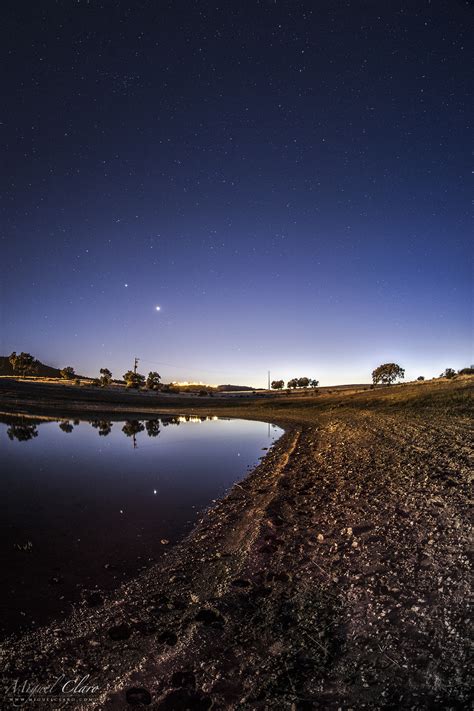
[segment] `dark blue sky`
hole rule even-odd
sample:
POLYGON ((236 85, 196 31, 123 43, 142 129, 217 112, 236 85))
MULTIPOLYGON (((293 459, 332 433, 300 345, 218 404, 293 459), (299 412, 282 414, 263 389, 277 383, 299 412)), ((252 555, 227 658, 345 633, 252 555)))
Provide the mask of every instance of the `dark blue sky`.
POLYGON ((3 87, 1 225, 2 252, 1 353, 28 350, 45 362, 92 374, 107 365, 119 378, 140 355, 142 372, 157 368, 165 379, 265 384, 267 368, 274 378, 310 375, 326 384, 369 380, 373 367, 386 360, 400 362, 409 377, 438 375, 445 367, 464 367, 473 361, 470 239, 470 121, 472 114, 472 5, 458 0, 380 1, 142 2, 6 2, 2 24, 3 87))

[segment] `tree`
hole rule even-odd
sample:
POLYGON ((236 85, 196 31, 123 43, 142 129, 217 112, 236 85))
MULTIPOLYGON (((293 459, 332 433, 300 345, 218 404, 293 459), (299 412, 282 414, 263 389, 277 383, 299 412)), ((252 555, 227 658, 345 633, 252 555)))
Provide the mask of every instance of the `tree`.
POLYGON ((315 379, 311 379, 309 382, 310 387, 315 388, 317 388, 319 384, 319 381, 315 379))
POLYGON ((456 376, 456 372, 454 369, 450 368, 446 368, 444 372, 440 374, 440 377, 450 379, 456 376))
POLYGON ((151 419, 145 422, 145 424, 146 430, 149 437, 157 437, 160 433, 160 423, 159 419, 151 419))
POLYGON ((472 367, 467 367, 460 370, 458 372, 459 375, 474 375, 474 366, 470 366, 472 367))
POLYGON ((132 437, 141 432, 146 428, 140 421, 136 420, 127 420, 123 427, 122 431, 127 437, 132 437))
POLYGON ((8 428, 7 433, 10 440, 28 441, 38 436, 37 425, 35 424, 28 424, 25 423, 21 424, 13 424, 8 428))
POLYGON ((425 380, 424 376, 419 376, 417 379, 417 381, 423 381, 425 380))
POLYGON ((137 389, 141 387, 145 381, 145 376, 130 370, 123 375, 127 388, 133 388, 137 389))
POLYGON ((150 371, 146 379, 146 387, 151 390, 158 390, 160 386, 160 382, 161 376, 155 371, 150 371))
POLYGON ((372 379, 374 385, 381 383, 384 385, 390 385, 398 379, 403 379, 405 374, 405 370, 395 363, 388 363, 378 366, 372 373, 372 379))
POLYGON ((75 378, 75 373, 74 368, 70 366, 66 366, 60 370, 60 377, 66 380, 75 378))
POLYGON ((296 378, 292 378, 294 379, 289 380, 287 384, 287 387, 290 389, 296 389, 298 386, 298 379, 296 378))
POLYGON ((298 378, 298 387, 302 387, 304 388, 308 387, 310 382, 309 378, 305 377, 301 377, 303 378, 298 378))
POLYGON ((271 382, 271 388, 277 390, 282 390, 284 387, 284 380, 276 380, 271 382))
POLYGON ((18 356, 16 352, 13 352, 9 357, 9 361, 12 366, 14 372, 16 372, 22 377, 37 372, 38 366, 38 362, 30 353, 21 352, 18 356))
POLYGON ((92 427, 98 430, 99 436, 108 436, 110 433, 113 425, 111 421, 105 420, 92 420, 91 423, 92 427))
POLYGON ((100 378, 100 383, 102 387, 106 387, 110 385, 112 381, 112 372, 107 368, 101 368, 99 372, 100 372, 101 377, 100 378))
POLYGON ((64 421, 59 424, 59 427, 62 431, 66 433, 70 433, 72 432, 74 428, 73 425, 71 425, 69 421, 64 421))

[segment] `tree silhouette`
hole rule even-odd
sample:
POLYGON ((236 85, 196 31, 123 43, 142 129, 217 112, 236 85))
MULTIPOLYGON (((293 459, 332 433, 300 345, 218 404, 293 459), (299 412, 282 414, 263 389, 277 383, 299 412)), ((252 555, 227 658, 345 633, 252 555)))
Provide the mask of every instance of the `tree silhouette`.
POLYGON ((378 366, 372 373, 373 384, 375 385, 379 383, 386 385, 390 385, 398 379, 403 379, 405 374, 405 370, 395 363, 388 363, 378 366))
POLYGON ((126 436, 131 437, 141 432, 145 429, 144 425, 138 420, 129 420, 125 422, 122 431, 126 436))
POLYGON ((75 373, 74 368, 70 366, 63 367, 60 371, 61 378, 62 378, 66 380, 72 379, 75 377, 75 373))
POLYGON ((71 425, 69 421, 64 421, 59 424, 59 427, 62 431, 66 433, 70 433, 72 432, 74 428, 73 425, 71 425))
POLYGON ((444 372, 440 374, 440 377, 450 379, 456 376, 456 372, 454 369, 450 368, 446 368, 444 372))
POLYGON ((99 372, 100 372, 100 383, 102 387, 106 387, 111 384, 112 380, 112 372, 107 368, 101 368, 99 372))
POLYGON ((127 388, 133 388, 137 389, 141 387, 145 380, 145 376, 130 370, 123 375, 127 388))
POLYGON ((13 352, 9 357, 9 361, 12 366, 14 372, 18 373, 21 378, 38 371, 38 362, 30 353, 21 352, 18 356, 17 352, 13 352))
POLYGON ((151 390, 159 390, 161 376, 155 371, 150 371, 146 379, 146 387, 151 390))
POLYGON ((284 380, 275 380, 271 382, 271 388, 277 390, 282 390, 284 387, 284 380))
POLYGON ((38 436, 37 426, 34 424, 11 424, 7 431, 7 434, 10 440, 28 441, 38 436))
POLYGON ((147 421, 146 421, 145 425, 147 433, 149 437, 157 437, 160 433, 160 423, 159 419, 151 419, 147 421))
POLYGON ((96 420, 91 422, 92 427, 98 429, 99 436, 106 436, 110 434, 112 427, 112 422, 105 420, 96 420))

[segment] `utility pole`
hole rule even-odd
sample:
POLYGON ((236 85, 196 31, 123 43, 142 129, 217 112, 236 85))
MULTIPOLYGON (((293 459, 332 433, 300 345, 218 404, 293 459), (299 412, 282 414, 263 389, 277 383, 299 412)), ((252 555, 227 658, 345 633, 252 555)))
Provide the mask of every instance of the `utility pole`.
POLYGON ((268 390, 270 390, 270 370, 268 370, 268 390))
POLYGON ((134 360, 134 372, 136 375, 138 363, 140 359, 137 357, 135 357, 134 360))

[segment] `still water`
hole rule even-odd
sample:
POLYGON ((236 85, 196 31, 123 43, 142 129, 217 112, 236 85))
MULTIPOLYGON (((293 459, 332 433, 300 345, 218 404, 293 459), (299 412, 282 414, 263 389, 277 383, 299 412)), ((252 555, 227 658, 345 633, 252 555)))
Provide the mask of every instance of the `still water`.
POLYGON ((151 565, 171 546, 191 530, 200 512, 220 497, 251 468, 283 432, 279 427, 255 421, 199 417, 161 417, 151 420, 108 421, 50 421, 2 416, 0 420, 0 533, 1 566, 0 587, 0 631, 4 634, 38 625, 67 613, 73 600, 93 604, 98 596, 93 590, 115 588, 126 578, 151 565))

